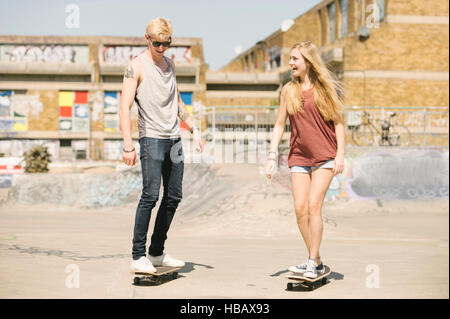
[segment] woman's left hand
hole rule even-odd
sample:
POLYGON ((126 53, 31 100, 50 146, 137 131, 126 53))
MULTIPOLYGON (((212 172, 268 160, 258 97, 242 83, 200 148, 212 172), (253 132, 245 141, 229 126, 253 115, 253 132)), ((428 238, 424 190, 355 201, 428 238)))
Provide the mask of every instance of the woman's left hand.
POLYGON ((334 176, 335 176, 343 172, 344 168, 344 154, 342 153, 338 153, 334 161, 334 165, 333 172, 334 176))

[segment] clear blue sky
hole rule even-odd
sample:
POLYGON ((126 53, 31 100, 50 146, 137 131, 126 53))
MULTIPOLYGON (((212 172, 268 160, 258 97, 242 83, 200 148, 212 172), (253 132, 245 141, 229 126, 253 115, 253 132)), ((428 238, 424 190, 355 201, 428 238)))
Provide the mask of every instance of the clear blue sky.
POLYGON ((212 71, 218 69, 226 64, 236 56, 235 47, 240 45, 244 51, 280 28, 282 22, 286 19, 294 19, 317 4, 320 0, 193 0, 162 0, 158 1, 140 0, 0 0, 0 34, 5 35, 88 35, 143 36, 147 22, 158 16, 170 19, 174 29, 174 37, 199 37, 203 38, 205 62, 209 64, 212 71), (80 11, 79 19, 80 23, 79 28, 66 28, 66 20, 70 13, 66 13, 66 6, 73 3, 77 5, 80 11))

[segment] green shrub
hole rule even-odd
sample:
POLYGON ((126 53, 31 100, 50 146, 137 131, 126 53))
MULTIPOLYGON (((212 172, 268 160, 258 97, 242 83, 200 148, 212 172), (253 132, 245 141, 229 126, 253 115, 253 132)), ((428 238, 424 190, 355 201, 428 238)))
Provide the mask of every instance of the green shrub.
POLYGON ((27 173, 40 173, 49 172, 48 165, 51 161, 51 155, 48 151, 47 147, 42 145, 38 145, 31 148, 28 152, 24 152, 23 157, 23 161, 25 161, 25 166, 24 171, 27 173))

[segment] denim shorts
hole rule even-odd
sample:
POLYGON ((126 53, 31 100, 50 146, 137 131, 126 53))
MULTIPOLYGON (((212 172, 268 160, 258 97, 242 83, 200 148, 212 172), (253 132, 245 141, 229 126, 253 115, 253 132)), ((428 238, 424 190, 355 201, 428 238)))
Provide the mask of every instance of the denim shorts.
POLYGON ((334 168, 334 159, 331 159, 318 166, 291 166, 290 168, 290 172, 293 173, 310 173, 314 170, 318 169, 319 168, 334 168))

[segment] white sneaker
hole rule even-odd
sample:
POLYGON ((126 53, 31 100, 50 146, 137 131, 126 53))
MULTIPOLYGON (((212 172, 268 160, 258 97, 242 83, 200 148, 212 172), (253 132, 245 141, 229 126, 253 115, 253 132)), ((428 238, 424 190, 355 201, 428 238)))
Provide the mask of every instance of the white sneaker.
POLYGON ((307 265, 308 261, 307 261, 304 263, 299 265, 291 266, 287 269, 290 271, 294 273, 297 273, 302 274, 306 272, 307 265))
POLYGON ((131 270, 132 272, 136 272, 153 273, 157 271, 155 267, 152 264, 149 259, 144 256, 142 256, 137 260, 133 260, 131 264, 131 270))
POLYGON ((317 269, 317 265, 315 265, 314 260, 310 259, 309 258, 307 265, 305 273, 302 275, 305 277, 315 279, 313 278, 317 278, 318 274, 317 269))
POLYGON ((163 255, 159 256, 153 256, 149 255, 149 258, 151 262, 154 266, 161 266, 178 267, 182 267, 186 264, 183 261, 173 258, 167 254, 164 253, 163 255))

